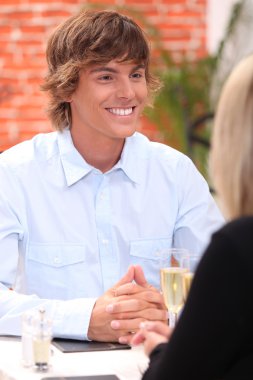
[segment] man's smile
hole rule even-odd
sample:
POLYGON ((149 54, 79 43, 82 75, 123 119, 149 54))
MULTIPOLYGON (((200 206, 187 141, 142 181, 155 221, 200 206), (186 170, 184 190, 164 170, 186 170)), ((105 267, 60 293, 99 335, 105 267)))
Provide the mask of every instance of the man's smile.
POLYGON ((133 113, 135 107, 130 107, 126 108, 106 108, 109 112, 115 115, 120 116, 127 116, 133 113))

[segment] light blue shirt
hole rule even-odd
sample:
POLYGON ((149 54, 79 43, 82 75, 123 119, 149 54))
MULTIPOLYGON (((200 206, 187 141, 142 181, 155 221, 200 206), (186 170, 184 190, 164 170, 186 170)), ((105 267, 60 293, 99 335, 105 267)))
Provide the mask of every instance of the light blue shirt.
POLYGON ((138 132, 127 139, 119 162, 109 171, 104 174, 88 164, 74 147, 69 130, 38 135, 31 140, 21 143, 0 155, 0 283, 0 334, 20 335, 20 316, 23 311, 43 305, 54 321, 53 336, 86 339, 90 316, 96 299, 117 282, 125 273, 130 264, 140 264, 149 283, 159 288, 159 265, 155 252, 159 249, 173 246, 189 248, 193 252, 201 253, 208 242, 213 231, 221 226, 223 219, 209 192, 208 185, 188 157, 165 145, 152 142, 138 132))

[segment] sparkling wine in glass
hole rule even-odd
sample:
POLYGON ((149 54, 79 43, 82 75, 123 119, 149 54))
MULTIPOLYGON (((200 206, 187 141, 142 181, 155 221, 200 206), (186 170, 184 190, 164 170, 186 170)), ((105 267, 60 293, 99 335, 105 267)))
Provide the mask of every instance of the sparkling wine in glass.
POLYGON ((193 254, 192 253, 182 258, 182 266, 186 268, 188 268, 188 270, 184 275, 184 302, 186 301, 191 285, 194 275, 200 259, 199 255, 193 254))
POLYGON ((188 256, 189 254, 188 250, 181 248, 173 248, 169 249, 164 249, 158 252, 160 261, 160 271, 161 289, 164 299, 164 301, 169 313, 169 323, 173 328, 177 321, 179 312, 180 312, 184 304, 184 275, 188 272, 188 268, 183 266, 183 257, 188 256))

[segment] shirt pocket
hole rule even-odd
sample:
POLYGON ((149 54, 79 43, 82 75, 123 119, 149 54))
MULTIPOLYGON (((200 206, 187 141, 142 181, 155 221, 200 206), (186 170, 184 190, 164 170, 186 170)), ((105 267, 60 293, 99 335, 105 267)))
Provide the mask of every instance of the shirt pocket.
POLYGON ((29 294, 35 294, 40 297, 52 299, 62 299, 77 298, 78 294, 77 293, 82 284, 82 279, 80 275, 84 276, 85 272, 85 267, 87 271, 87 261, 85 255, 85 245, 74 245, 70 244, 66 245, 54 245, 32 244, 29 247, 26 264, 27 286, 27 290, 29 294))
POLYGON ((160 290, 160 262, 159 257, 155 254, 161 249, 170 248, 172 244, 172 236, 171 238, 167 238, 140 240, 135 240, 130 242, 130 263, 134 265, 139 264, 142 268, 146 278, 149 284, 151 284, 160 290))

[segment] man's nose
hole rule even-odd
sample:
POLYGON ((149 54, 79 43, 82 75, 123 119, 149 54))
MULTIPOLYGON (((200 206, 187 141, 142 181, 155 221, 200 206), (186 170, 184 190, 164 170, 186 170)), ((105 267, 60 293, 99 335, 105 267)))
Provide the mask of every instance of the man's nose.
POLYGON ((133 85, 129 79, 125 80, 123 80, 118 83, 117 90, 117 96, 121 98, 130 99, 134 98, 135 97, 135 93, 133 85))

